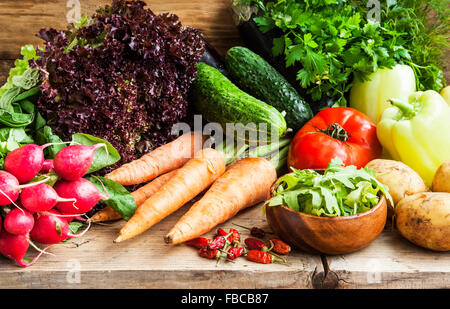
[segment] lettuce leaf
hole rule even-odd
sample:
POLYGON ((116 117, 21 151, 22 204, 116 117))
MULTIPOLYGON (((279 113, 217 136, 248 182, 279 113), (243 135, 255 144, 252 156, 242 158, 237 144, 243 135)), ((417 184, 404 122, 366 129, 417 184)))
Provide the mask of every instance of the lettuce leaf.
MULTIPOLYGON (((7 81, 0 89, 0 96, 2 96, 4 92, 14 87, 13 79, 18 83, 18 76, 22 76, 29 67, 29 60, 38 58, 35 48, 30 44, 22 46, 20 53, 23 57, 23 59, 17 59, 14 63, 15 67, 10 69, 9 75, 7 81)), ((22 79, 20 83, 24 82, 22 79)), ((30 74, 35 74, 34 72, 30 74)))

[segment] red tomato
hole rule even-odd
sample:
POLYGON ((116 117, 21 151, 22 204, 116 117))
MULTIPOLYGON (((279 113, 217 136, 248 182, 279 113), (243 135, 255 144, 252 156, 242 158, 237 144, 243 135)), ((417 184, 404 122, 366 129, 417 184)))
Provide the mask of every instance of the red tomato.
POLYGON ((288 156, 288 165, 297 169, 325 169, 331 160, 336 157, 341 159, 345 165, 354 165, 359 168, 363 167, 370 161, 381 156, 382 147, 377 138, 375 124, 364 114, 352 108, 344 107, 334 107, 325 109, 321 111, 301 128, 296 134, 291 143, 288 156))

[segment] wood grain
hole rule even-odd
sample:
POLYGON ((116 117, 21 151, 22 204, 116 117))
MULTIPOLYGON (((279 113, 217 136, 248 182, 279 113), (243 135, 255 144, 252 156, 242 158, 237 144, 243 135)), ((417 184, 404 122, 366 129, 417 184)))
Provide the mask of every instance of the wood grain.
POLYGON ((9 70, 14 66, 14 60, 0 60, 0 85, 3 85, 6 81, 9 74, 9 70))
POLYGON ((335 272, 340 279, 339 284, 340 288, 449 288, 450 286, 450 252, 435 252, 424 249, 413 244, 402 238, 398 231, 389 228, 384 230, 378 239, 368 247, 360 251, 351 254, 329 257, 327 259, 330 265, 331 271, 335 272))

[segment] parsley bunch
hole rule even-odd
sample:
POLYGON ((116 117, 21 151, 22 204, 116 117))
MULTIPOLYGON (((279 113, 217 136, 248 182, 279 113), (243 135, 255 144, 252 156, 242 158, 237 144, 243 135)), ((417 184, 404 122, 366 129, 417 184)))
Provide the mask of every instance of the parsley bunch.
POLYGON ((262 32, 279 31, 282 35, 274 39, 272 51, 274 56, 283 56, 287 67, 298 66, 297 79, 302 87, 307 89, 313 100, 318 101, 324 95, 337 98, 336 105, 345 106, 347 102, 345 96, 352 86, 354 80, 365 81, 370 74, 381 68, 390 68, 399 63, 411 65, 416 74, 419 90, 430 89, 440 90, 445 83, 438 59, 442 47, 447 46, 448 22, 448 14, 442 12, 444 6, 438 1, 431 1, 440 11, 440 28, 430 28, 426 21, 431 6, 426 1, 396 0, 380 1, 380 22, 371 18, 365 1, 339 0, 281 0, 277 1, 247 0, 256 3, 260 13, 253 19, 262 32))

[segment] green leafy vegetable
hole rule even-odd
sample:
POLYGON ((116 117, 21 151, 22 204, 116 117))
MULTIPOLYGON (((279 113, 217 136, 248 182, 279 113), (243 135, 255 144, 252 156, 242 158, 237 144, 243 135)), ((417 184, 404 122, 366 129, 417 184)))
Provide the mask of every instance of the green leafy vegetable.
POLYGON ((101 192, 107 196, 110 195, 108 200, 101 201, 112 208, 126 220, 129 220, 134 213, 137 208, 135 200, 133 196, 120 184, 116 182, 106 178, 97 176, 92 176, 87 179, 92 182, 101 192))
POLYGON ((84 224, 80 222, 76 221, 72 221, 67 225, 69 225, 69 229, 71 234, 74 234, 78 232, 78 230, 84 226, 84 224))
POLYGON ((33 68, 29 68, 25 70, 25 72, 21 75, 17 75, 12 77, 12 82, 15 87, 17 87, 21 88, 25 90, 28 90, 34 87, 39 83, 40 79, 40 74, 38 70, 33 68))
POLYGON ((279 36, 274 38, 272 52, 274 56, 284 57, 286 66, 298 68, 297 79, 302 88, 307 89, 313 100, 318 101, 325 95, 338 98, 337 105, 345 106, 347 102, 345 96, 355 80, 360 81, 367 80, 368 76, 380 68, 390 68, 399 63, 410 65, 415 72, 419 91, 431 89, 438 91, 445 85, 442 70, 444 50, 448 49, 449 19, 448 1, 404 0, 380 1, 380 20, 373 18, 373 8, 369 6, 366 1, 346 0, 309 1, 301 0, 280 0, 276 1, 244 0, 244 2, 254 2, 259 9, 259 15, 253 19, 262 32, 272 31, 279 36), (431 14, 437 15, 437 18, 433 18, 431 14))
MULTIPOLYGON (((76 234, 79 230, 79 229, 83 227, 85 225, 81 222, 77 221, 70 221, 68 225, 70 233, 72 234, 76 234)), ((72 238, 66 238, 66 239, 61 242, 66 242, 70 240, 72 238)))
POLYGON ((107 151, 103 148, 98 149, 95 153, 93 162, 88 172, 91 173, 113 164, 120 160, 120 155, 118 152, 109 142, 91 135, 82 133, 77 133, 72 135, 72 142, 84 145, 94 145, 100 143, 106 144, 107 151))
POLYGON ((35 182, 42 181, 40 180, 48 179, 45 183, 53 187, 56 182, 60 179, 60 176, 58 174, 54 173, 48 173, 44 175, 40 174, 39 174, 30 181, 30 183, 35 182))
POLYGON ((3 166, 4 157, 11 151, 25 144, 34 143, 34 132, 30 126, 35 120, 36 113, 34 104, 40 94, 40 74, 38 70, 29 67, 28 61, 31 59, 36 59, 36 52, 31 44, 22 47, 21 52, 24 58, 15 60, 15 67, 11 69, 7 82, 0 89, 0 167, 3 166))
MULTIPOLYGON (((2 96, 4 92, 14 87, 13 79, 17 80, 18 76, 23 75, 29 68, 29 60, 39 58, 36 55, 36 51, 33 46, 34 45, 29 44, 22 47, 20 53, 23 57, 23 59, 17 59, 14 63, 15 67, 10 69, 9 75, 7 81, 0 89, 0 96, 2 96)), ((36 73, 32 73, 33 75, 36 73)))
POLYGON ((49 126, 45 125, 36 129, 35 133, 36 137, 36 141, 39 145, 43 145, 49 143, 57 143, 57 145, 52 145, 48 147, 44 150, 45 152, 46 158, 51 159, 56 155, 58 151, 65 147, 65 145, 63 144, 58 144, 63 142, 61 138, 57 135, 53 133, 52 129, 49 126))
POLYGON ((334 159, 330 163, 322 175, 312 169, 300 170, 292 169, 293 172, 282 177, 277 181, 278 187, 276 188, 272 198, 267 202, 269 206, 275 206, 284 205, 294 210, 318 216, 343 216, 352 215, 366 211, 375 206, 379 201, 381 194, 385 196, 388 200, 393 202, 387 187, 382 184, 377 180, 375 171, 367 168, 358 169, 354 166, 348 166, 344 167, 341 159, 334 159))

